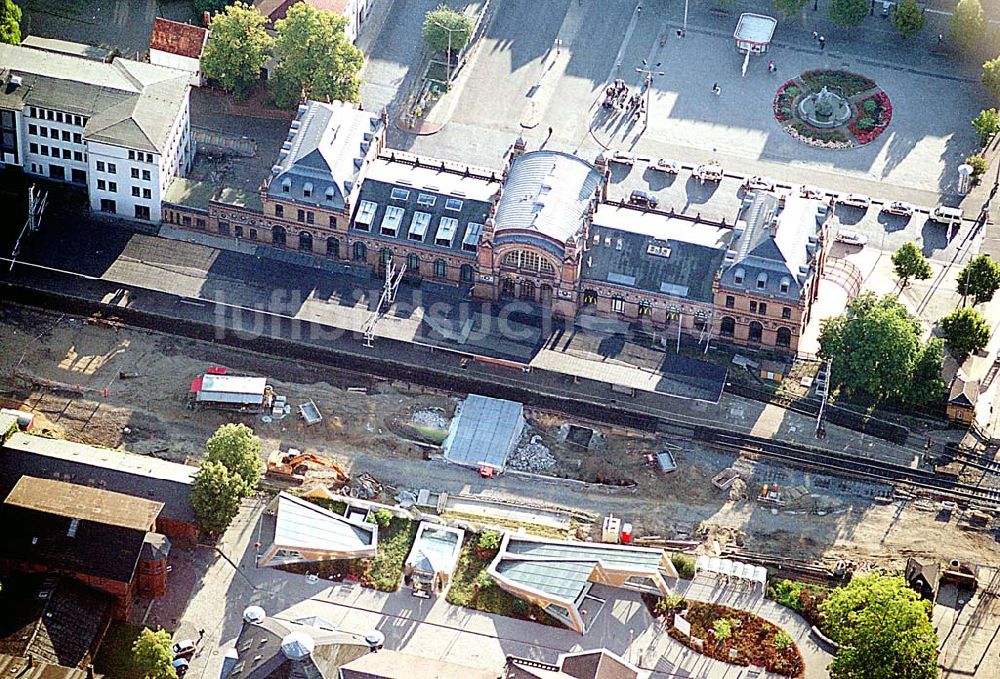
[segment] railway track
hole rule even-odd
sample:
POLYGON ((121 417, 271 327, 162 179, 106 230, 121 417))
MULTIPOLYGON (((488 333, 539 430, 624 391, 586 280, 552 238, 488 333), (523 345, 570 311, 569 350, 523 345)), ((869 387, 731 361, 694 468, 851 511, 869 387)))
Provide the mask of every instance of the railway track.
POLYGON ((982 487, 957 481, 949 477, 938 475, 930 470, 910 467, 894 463, 874 460, 841 452, 839 453, 745 435, 737 435, 713 429, 703 428, 698 438, 717 447, 741 453, 747 453, 800 468, 816 470, 824 473, 870 481, 876 481, 904 486, 918 492, 942 499, 950 499, 973 505, 994 508, 1000 507, 1000 490, 982 487))
MULTIPOLYGON (((405 381, 433 388, 518 400, 527 406, 557 411, 570 416, 679 438, 699 440, 723 449, 756 455, 791 466, 816 470, 826 474, 901 485, 940 498, 993 509, 1000 508, 1000 490, 979 487, 935 474, 931 471, 869 460, 862 457, 767 439, 706 426, 702 421, 642 411, 629 403, 584 401, 570 390, 544 392, 529 380, 514 376, 480 375, 460 370, 449 371, 430 365, 414 365, 370 356, 359 362, 355 355, 332 348, 305 344, 272 335, 245 339, 232 332, 220 338, 211 324, 116 307, 110 310, 123 324, 281 357, 369 376, 405 381)), ((73 296, 9 285, 3 289, 5 299, 22 305, 86 316, 110 311, 107 305, 73 296)))

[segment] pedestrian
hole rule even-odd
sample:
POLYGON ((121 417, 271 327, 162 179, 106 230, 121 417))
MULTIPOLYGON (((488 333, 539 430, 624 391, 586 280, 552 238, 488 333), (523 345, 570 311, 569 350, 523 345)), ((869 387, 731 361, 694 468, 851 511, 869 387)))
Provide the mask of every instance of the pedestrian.
POLYGON ((818 39, 819 45, 821 50, 825 50, 825 37, 821 35, 818 39))
POLYGON ((943 36, 942 34, 938 34, 937 39, 938 44, 942 44, 943 42, 943 36))
POLYGON ((713 84, 712 90, 715 95, 718 96, 721 94, 721 89, 718 83, 716 82, 717 83, 713 84))
POLYGON ((552 138, 551 137, 553 133, 553 129, 550 125, 548 128, 548 138, 552 138))
POLYGON ((776 69, 773 60, 769 60, 768 65, 768 69, 770 73, 774 73, 776 69))
POLYGON ((817 31, 813 31, 812 34, 814 41, 819 39, 819 35, 817 31))
POLYGON ((201 641, 205 635, 206 631, 206 630, 202 628, 202 629, 199 630, 199 641, 201 641))

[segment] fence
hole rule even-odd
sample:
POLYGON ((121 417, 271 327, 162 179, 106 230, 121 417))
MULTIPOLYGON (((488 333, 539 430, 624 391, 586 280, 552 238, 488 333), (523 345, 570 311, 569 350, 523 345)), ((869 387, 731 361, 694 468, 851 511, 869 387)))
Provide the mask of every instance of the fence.
POLYGON ((198 147, 209 146, 230 152, 236 155, 244 157, 255 157, 257 150, 257 144, 254 140, 244 136, 237 137, 212 130, 201 128, 192 128, 191 134, 198 147))

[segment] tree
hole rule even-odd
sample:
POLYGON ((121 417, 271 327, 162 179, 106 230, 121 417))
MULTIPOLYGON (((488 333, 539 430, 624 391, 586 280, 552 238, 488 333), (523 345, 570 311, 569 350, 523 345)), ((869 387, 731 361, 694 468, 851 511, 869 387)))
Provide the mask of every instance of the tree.
POLYGON ((772 0, 772 4, 776 11, 783 16, 788 17, 795 15, 802 11, 802 10, 809 0, 772 0))
POLYGON ((348 41, 345 34, 346 19, 332 12, 317 10, 308 3, 297 3, 288 10, 285 18, 275 23, 277 35, 275 50, 278 63, 272 78, 272 94, 279 107, 294 107, 302 98, 326 101, 359 101, 360 81, 358 74, 364 62, 361 51, 348 41))
POLYGON ((21 42, 20 21, 22 17, 22 10, 11 0, 0 0, 0 42, 10 44, 19 45, 21 42))
POLYGON ((245 485, 242 479, 232 473, 221 463, 207 461, 202 463, 195 476, 191 491, 191 502, 201 529, 212 534, 220 534, 226 530, 239 511, 240 501, 244 497, 245 485))
POLYGON ((892 256, 891 260, 894 266, 895 273, 900 280, 903 288, 907 286, 910 279, 927 280, 931 274, 931 266, 912 240, 900 247, 892 256))
POLYGON ((211 32, 201 60, 202 71, 207 78, 218 81, 225 90, 235 94, 237 98, 244 98, 254 83, 259 79, 260 73, 267 61, 274 42, 265 30, 266 19, 254 6, 241 2, 237 2, 226 7, 224 11, 214 16, 209 27, 211 32))
POLYGON ((968 50, 976 46, 985 38, 986 28, 985 15, 979 0, 959 0, 951 19, 949 31, 949 39, 962 49, 968 50))
POLYGON ((177 675, 172 663, 173 659, 172 641, 171 636, 166 630, 160 629, 154 631, 148 628, 144 628, 133 644, 133 661, 136 668, 143 673, 143 679, 176 679, 177 675))
POLYGON ((958 291, 964 296, 972 295, 974 305, 990 301, 1000 286, 1000 264, 986 253, 975 257, 965 266, 958 276, 958 291))
POLYGON ((945 336, 945 340, 953 356, 959 360, 963 360, 971 353, 977 352, 984 348, 989 341, 991 333, 989 324, 979 311, 971 307, 964 307, 956 310, 941 320, 940 324, 945 336))
POLYGON ((830 11, 830 18, 839 25, 848 27, 860 24, 869 15, 870 5, 870 0, 832 0, 830 11))
POLYGON ((832 636, 840 645, 829 672, 832 679, 934 679, 938 678, 937 659, 937 638, 929 618, 931 604, 910 588, 902 577, 874 574, 854 577, 847 586, 835 589, 820 606, 832 636))
MULTIPOLYGON (((1000 129, 1000 112, 995 109, 984 109, 973 119, 972 125, 980 137, 981 144, 985 146, 989 141, 1000 129)), ((997 62, 998 78, 1000 78, 1000 63, 997 62)), ((984 65, 984 78, 985 72, 986 65, 984 65)), ((988 65, 994 62, 987 62, 988 65)))
POLYGON ((902 397, 901 403, 908 406, 917 407, 928 405, 936 405, 942 403, 946 394, 946 385, 941 375, 942 369, 944 341, 938 338, 931 338, 924 346, 917 356, 910 381, 911 387, 902 397))
POLYGON ((934 402, 940 396, 936 382, 928 384, 927 379, 940 379, 940 360, 933 366, 934 350, 922 349, 920 324, 910 316, 905 307, 891 294, 879 299, 869 292, 860 295, 850 303, 843 315, 822 321, 820 335, 820 357, 832 359, 831 387, 840 390, 841 395, 873 404, 886 401, 901 404, 921 405, 934 402))
POLYGON ((965 164, 969 165, 972 169, 971 178, 977 183, 979 179, 988 169, 988 162, 985 156, 981 154, 975 154, 965 158, 965 164))
POLYGON ((981 82, 989 94, 995 98, 1000 98, 1000 57, 984 63, 981 78, 981 82))
POLYGON ((899 34, 905 38, 909 37, 923 29, 925 22, 924 14, 918 6, 916 0, 899 0, 893 9, 891 17, 893 25, 899 34))
POLYGON ((425 15, 422 32, 425 41, 432 51, 438 53, 443 52, 447 53, 450 60, 451 54, 464 48, 470 40, 474 26, 474 22, 470 16, 442 4, 425 15))
POLYGON ((261 441, 247 425, 230 423, 221 426, 207 441, 205 461, 221 463, 231 473, 243 481, 247 489, 247 494, 252 493, 258 485, 263 468, 263 463, 260 452, 261 448, 261 441))

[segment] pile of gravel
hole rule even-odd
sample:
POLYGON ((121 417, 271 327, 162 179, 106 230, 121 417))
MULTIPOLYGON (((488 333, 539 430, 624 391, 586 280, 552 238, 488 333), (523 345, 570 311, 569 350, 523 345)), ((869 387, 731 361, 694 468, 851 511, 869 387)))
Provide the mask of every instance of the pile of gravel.
POLYGON ((556 463, 556 459, 547 447, 541 443, 541 437, 537 435, 531 437, 530 441, 520 446, 508 457, 507 464, 511 469, 533 473, 537 473, 552 468, 556 463))
POLYGON ((447 429, 450 424, 450 419, 445 416, 441 410, 421 410, 414 412, 411 421, 417 425, 432 427, 440 429, 447 429))

